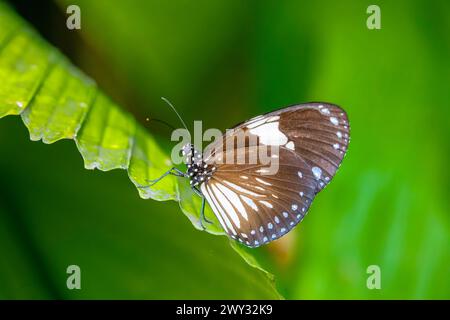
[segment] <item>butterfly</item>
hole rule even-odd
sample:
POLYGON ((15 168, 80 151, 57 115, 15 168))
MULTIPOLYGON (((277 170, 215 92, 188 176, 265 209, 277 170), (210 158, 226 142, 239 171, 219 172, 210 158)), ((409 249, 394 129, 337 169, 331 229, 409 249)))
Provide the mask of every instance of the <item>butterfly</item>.
POLYGON ((256 117, 237 125, 217 140, 208 145, 202 154, 191 143, 183 146, 182 151, 187 167, 186 173, 174 167, 159 178, 150 182, 154 184, 168 174, 184 177, 190 180, 191 187, 202 198, 201 221, 209 222, 204 215, 205 201, 209 204, 223 229, 233 239, 249 247, 258 247, 280 238, 289 232, 304 218, 316 195, 329 184, 339 168, 348 148, 350 137, 350 129, 346 112, 336 105, 325 103, 307 103, 291 106, 256 117), (266 154, 267 158, 277 162, 276 169, 273 173, 257 154, 266 154), (239 144, 233 143, 242 133, 246 138, 239 144), (244 161, 236 161, 237 155, 243 155, 244 161), (246 161, 251 158, 255 161, 246 161))

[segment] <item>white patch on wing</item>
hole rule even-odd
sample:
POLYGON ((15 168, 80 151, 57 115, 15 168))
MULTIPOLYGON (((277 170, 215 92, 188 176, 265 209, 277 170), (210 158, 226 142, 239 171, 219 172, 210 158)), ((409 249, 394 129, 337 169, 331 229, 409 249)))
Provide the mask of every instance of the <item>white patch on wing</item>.
POLYGON ((223 184, 224 183, 228 185, 238 191, 242 193, 243 193, 256 197, 264 197, 264 195, 258 194, 251 191, 243 188, 237 185, 225 180, 223 180, 223 184))
POLYGON ((262 116, 258 116, 251 119, 246 123, 246 126, 248 129, 252 129, 258 126, 260 126, 264 124, 264 123, 268 123, 276 121, 278 121, 280 117, 278 116, 272 116, 267 118, 266 119, 264 115, 260 115, 262 116))
POLYGON ((217 184, 217 186, 225 195, 230 201, 233 206, 238 210, 242 217, 248 221, 248 216, 246 211, 241 201, 236 193, 232 191, 227 187, 224 186, 220 184, 217 184))
POLYGON ((266 119, 266 121, 267 123, 277 121, 280 119, 280 116, 272 116, 266 119))
POLYGON ((200 184, 200 188, 203 194, 206 198, 208 202, 213 210, 220 223, 224 229, 227 233, 232 233, 235 235, 237 234, 224 212, 223 213, 222 209, 218 204, 212 193, 209 189, 207 189, 205 184, 200 184))
POLYGON ((267 145, 284 145, 289 141, 286 135, 282 133, 279 129, 279 121, 273 121, 275 122, 265 123, 256 127, 254 127, 249 130, 251 134, 253 134, 259 137, 261 143, 267 145))
POLYGON ((261 183, 266 185, 271 186, 272 184, 263 180, 259 178, 256 178, 254 179, 261 183))
POLYGON ((258 208, 256 204, 255 204, 253 200, 243 195, 240 195, 240 196, 244 202, 250 206, 253 210, 258 211, 258 208))
POLYGON ((211 185, 211 187, 218 199, 218 202, 223 205, 226 213, 237 227, 238 228, 240 228, 240 221, 238 216, 232 205, 225 195, 214 185, 211 185))
POLYGON ((269 208, 273 208, 273 205, 270 203, 266 201, 259 201, 260 203, 265 205, 265 206, 269 208))
POLYGON ((264 118, 264 115, 259 115, 254 117, 247 121, 250 123, 260 119, 264 118))
POLYGON ((256 120, 249 122, 247 125, 246 124, 247 128, 251 129, 263 124, 267 121, 266 120, 262 118, 263 119, 254 119, 256 120))

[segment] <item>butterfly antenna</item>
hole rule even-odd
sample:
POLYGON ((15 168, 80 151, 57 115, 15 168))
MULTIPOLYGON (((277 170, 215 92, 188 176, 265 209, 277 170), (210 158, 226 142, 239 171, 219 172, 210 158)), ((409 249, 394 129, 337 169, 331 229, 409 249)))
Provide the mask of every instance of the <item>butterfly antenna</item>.
POLYGON ((172 130, 175 130, 175 127, 168 123, 162 120, 154 118, 146 118, 146 121, 149 122, 153 121, 154 122, 158 122, 165 125, 166 126, 172 130))
POLYGON ((161 99, 167 103, 173 110, 177 115, 181 122, 185 128, 185 129, 189 131, 185 123, 180 115, 170 101, 164 97, 161 97, 161 99))

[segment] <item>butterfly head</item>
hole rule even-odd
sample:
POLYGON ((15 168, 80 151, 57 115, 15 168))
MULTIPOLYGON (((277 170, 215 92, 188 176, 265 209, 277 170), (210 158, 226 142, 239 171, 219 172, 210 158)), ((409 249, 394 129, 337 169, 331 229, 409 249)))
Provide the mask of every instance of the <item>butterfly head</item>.
POLYGON ((203 159, 202 153, 195 149, 194 145, 189 143, 182 147, 182 153, 185 158, 186 162, 187 169, 187 173, 189 177, 191 186, 195 187, 211 179, 211 177, 216 168, 214 165, 208 165, 203 159))

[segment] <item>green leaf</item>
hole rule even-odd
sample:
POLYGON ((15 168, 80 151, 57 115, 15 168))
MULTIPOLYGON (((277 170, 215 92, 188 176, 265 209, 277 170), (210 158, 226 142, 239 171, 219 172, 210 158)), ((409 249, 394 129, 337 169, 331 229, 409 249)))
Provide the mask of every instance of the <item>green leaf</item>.
MULTIPOLYGON (((10 115, 20 115, 30 134, 30 138, 34 141, 41 140, 47 144, 66 139, 73 139, 83 159, 85 168, 106 171, 120 168, 127 170, 129 178, 138 189, 141 197, 145 199, 164 200, 178 200, 182 210, 196 228, 201 229, 199 222, 200 202, 184 179, 179 180, 170 175, 151 187, 146 186, 148 180, 159 177, 173 166, 169 157, 158 144, 155 138, 100 90, 94 81, 75 68, 61 53, 46 42, 31 28, 11 11, 4 3, 0 1, 0 79, 2 83, 0 87, 0 118, 10 115)), ((271 297, 278 297, 272 282, 274 278, 266 272, 251 268, 256 277, 252 279, 251 273, 245 274, 249 281, 264 278, 262 285, 266 288, 271 297)), ((205 215, 215 223, 206 225, 207 231, 213 234, 224 234, 209 207, 205 215)), ((241 248, 233 246, 247 261, 251 260, 241 248)), ((252 261, 251 266, 258 267, 256 261, 252 261)), ((253 297, 259 296, 257 291, 253 297)))

